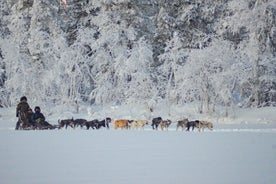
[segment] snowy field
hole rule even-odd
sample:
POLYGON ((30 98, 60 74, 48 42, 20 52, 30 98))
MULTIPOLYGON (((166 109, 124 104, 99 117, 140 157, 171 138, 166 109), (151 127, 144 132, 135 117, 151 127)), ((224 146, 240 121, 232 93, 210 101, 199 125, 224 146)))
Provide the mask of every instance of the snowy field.
MULTIPOLYGON (((260 113, 254 112, 249 112, 237 115, 236 122, 216 122, 213 131, 197 132, 176 132, 174 123, 168 131, 153 131, 149 125, 143 130, 109 130, 103 129, 97 130, 71 129, 35 131, 14 131, 15 120, 14 109, 0 109, 0 176, 2 184, 38 184, 61 183, 72 184, 78 183, 87 184, 95 183, 102 184, 169 184, 176 183, 233 184, 269 184, 276 183, 276 124, 275 111, 272 107, 260 113), (251 122, 253 116, 258 116, 257 122, 251 122)), ((49 113, 50 123, 60 117, 56 114, 49 113)), ((72 115, 88 118, 91 114, 84 112, 72 115)))

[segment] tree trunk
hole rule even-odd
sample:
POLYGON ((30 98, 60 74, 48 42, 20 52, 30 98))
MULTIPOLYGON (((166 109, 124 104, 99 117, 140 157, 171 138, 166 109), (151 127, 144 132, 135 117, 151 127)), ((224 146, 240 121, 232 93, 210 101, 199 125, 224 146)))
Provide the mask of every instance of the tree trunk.
POLYGON ((254 64, 253 77, 254 75, 253 88, 253 105, 254 107, 258 107, 260 104, 260 87, 259 72, 259 58, 255 60, 254 64))

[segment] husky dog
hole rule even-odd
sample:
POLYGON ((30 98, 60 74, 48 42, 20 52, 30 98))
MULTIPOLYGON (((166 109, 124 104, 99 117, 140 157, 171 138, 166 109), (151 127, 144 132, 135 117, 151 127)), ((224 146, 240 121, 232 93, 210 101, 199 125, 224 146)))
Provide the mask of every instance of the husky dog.
POLYGON ((200 121, 197 128, 198 128, 200 132, 202 130, 203 132, 205 128, 208 128, 209 130, 213 130, 213 123, 206 121, 200 121))
POLYGON ((130 124, 131 120, 123 119, 119 119, 121 120, 113 120, 114 128, 115 129, 121 128, 122 129, 129 129, 130 127, 129 126, 129 122, 130 124))
POLYGON ((198 129, 200 122, 199 120, 194 120, 196 121, 188 121, 186 125, 186 131, 190 131, 191 126, 192 128, 193 131, 196 126, 198 129))
POLYGON ((76 119, 74 120, 73 121, 73 126, 74 128, 80 126, 81 128, 86 125, 87 120, 85 119, 76 119))
POLYGON ((73 120, 74 122, 73 117, 72 119, 68 119, 58 120, 58 126, 59 124, 58 128, 60 129, 64 127, 65 126, 66 130, 68 126, 69 126, 73 128, 74 127, 74 123, 73 120))
POLYGON ((151 128, 158 130, 158 127, 160 123, 162 120, 162 118, 160 117, 156 117, 158 118, 153 118, 151 126, 153 127, 151 128))
POLYGON ((168 130, 169 125, 173 122, 170 120, 162 120, 160 123, 161 130, 163 131, 164 129, 168 130))
POLYGON ((185 128, 186 127, 188 122, 188 118, 187 118, 177 121, 176 130, 177 131, 179 127, 181 127, 183 132, 185 128))
POLYGON ((131 129, 144 129, 144 126, 148 124, 148 121, 146 120, 131 120, 130 122, 129 120, 129 125, 131 129))
POLYGON ((86 120, 85 125, 87 129, 87 130, 91 127, 93 129, 95 129, 97 127, 97 123, 100 122, 96 119, 95 119, 91 121, 87 121, 86 120))
POLYGON ((108 117, 106 118, 105 119, 101 121, 97 121, 95 125, 96 127, 96 129, 98 129, 102 127, 107 127, 105 128, 109 129, 109 123, 111 123, 111 118, 108 117))

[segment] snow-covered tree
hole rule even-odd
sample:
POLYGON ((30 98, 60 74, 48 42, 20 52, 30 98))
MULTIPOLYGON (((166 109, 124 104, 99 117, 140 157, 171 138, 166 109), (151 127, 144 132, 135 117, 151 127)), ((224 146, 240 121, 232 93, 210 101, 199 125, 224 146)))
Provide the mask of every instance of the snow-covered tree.
POLYGON ((159 67, 158 74, 156 74, 159 86, 160 96, 163 98, 167 99, 169 104, 172 103, 178 103, 179 99, 182 95, 182 90, 179 85, 179 82, 183 79, 183 75, 179 72, 183 67, 185 63, 187 56, 188 55, 187 50, 183 49, 183 41, 179 36, 178 32, 175 32, 172 39, 168 42, 166 47, 165 48, 164 54, 160 55, 159 59, 163 64, 159 67))
MULTIPOLYGON (((151 97, 154 91, 151 88, 152 86, 149 67, 152 60, 152 53, 151 48, 147 45, 146 41, 142 38, 137 41, 137 36, 135 31, 130 24, 129 19, 119 12, 110 11, 110 9, 116 9, 112 4, 108 4, 108 8, 106 10, 102 10, 94 20, 90 20, 98 27, 102 27, 99 31, 99 36, 91 45, 94 51, 93 55, 91 58, 92 74, 95 85, 95 89, 91 90, 91 99, 95 101, 97 104, 101 103, 114 103, 119 104, 135 102, 136 103, 141 103, 151 97)), ((119 7, 124 8, 123 4, 128 3, 127 1, 123 1, 117 2, 119 7)), ((130 13, 136 13, 130 10, 130 13)))
POLYGON ((199 103, 199 112, 213 112, 218 105, 228 107, 235 103, 244 107, 255 106, 275 105, 276 98, 275 59, 276 52, 275 1, 259 0, 228 0, 216 1, 208 0, 182 1, 176 0, 144 1, 122 0, 99 0, 91 1, 81 0, 67 1, 66 5, 58 1, 39 0, 2 0, 0 4, 1 15, 0 20, 0 87, 1 93, 0 106, 14 105, 20 96, 25 95, 34 103, 64 103, 87 102, 99 104, 111 104, 142 103, 150 101, 156 104, 161 100, 165 100, 170 105, 179 104, 184 105, 188 102, 199 103))
POLYGON ((244 78, 252 68, 252 66, 246 67, 247 65, 246 61, 242 58, 241 54, 234 49, 234 46, 225 41, 214 40, 211 46, 201 50, 194 50, 190 53, 188 61, 189 61, 185 67, 185 75, 191 82, 185 85, 184 89, 190 89, 185 93, 191 93, 188 91, 192 90, 196 99, 200 101, 199 112, 210 112, 214 111, 216 105, 220 105, 226 107, 233 105, 237 99, 235 96, 238 85, 241 80, 242 82, 244 78))
POLYGON ((264 97, 268 95, 261 95, 270 93, 268 96, 272 97, 275 96, 275 86, 276 80, 273 74, 276 72, 270 70, 271 66, 276 66, 273 63, 276 54, 275 49, 275 32, 275 28, 276 24, 275 19, 275 9, 271 8, 276 6, 276 2, 274 1, 259 0, 251 1, 250 0, 244 1, 233 1, 229 2, 229 9, 233 14, 220 22, 223 28, 219 30, 225 29, 224 38, 236 44, 237 49, 247 55, 248 61, 253 68, 243 86, 240 87, 244 98, 244 105, 248 106, 252 106, 268 105, 266 97, 264 97), (263 92, 263 83, 269 84, 269 87, 263 92), (269 79, 266 83, 265 79, 269 79), (267 76, 265 78, 261 75, 267 76), (268 74, 271 77, 267 77, 268 74))

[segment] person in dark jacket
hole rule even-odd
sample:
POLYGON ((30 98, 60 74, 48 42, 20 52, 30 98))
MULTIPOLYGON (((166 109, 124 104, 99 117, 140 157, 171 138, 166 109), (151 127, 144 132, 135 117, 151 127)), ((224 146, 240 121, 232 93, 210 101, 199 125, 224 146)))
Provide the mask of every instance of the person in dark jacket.
POLYGON ((37 128, 42 129, 47 129, 52 127, 53 126, 46 121, 45 120, 45 116, 44 116, 42 112, 41 114, 41 110, 39 106, 36 106, 34 110, 35 111, 31 118, 32 124, 36 126, 37 128))
POLYGON ((29 125, 34 126, 32 123, 32 119, 31 119, 33 114, 35 113, 33 111, 30 107, 27 113, 27 117, 29 124, 29 125))
POLYGON ((26 128, 31 125, 30 124, 28 117, 29 114, 28 113, 31 108, 30 107, 27 101, 27 97, 26 96, 22 96, 20 99, 20 101, 16 108, 16 117, 18 117, 18 121, 17 122, 15 130, 16 128, 16 130, 20 128, 26 128))

